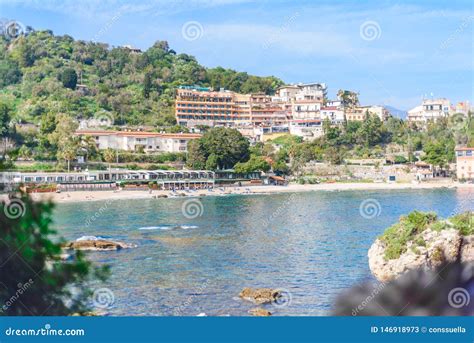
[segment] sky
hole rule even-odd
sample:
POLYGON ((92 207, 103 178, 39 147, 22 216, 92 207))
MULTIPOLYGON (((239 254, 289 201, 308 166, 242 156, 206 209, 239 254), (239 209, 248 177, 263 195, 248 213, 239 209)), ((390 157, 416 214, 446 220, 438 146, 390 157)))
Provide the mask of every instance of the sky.
POLYGON ((99 41, 115 46, 128 44, 145 50, 158 40, 166 40, 175 52, 193 55, 203 66, 210 67, 220 66, 263 76, 273 75, 288 83, 323 82, 327 84, 329 96, 333 99, 339 88, 358 91, 361 104, 389 105, 406 111, 419 104, 423 97, 445 97, 454 102, 468 100, 474 105, 474 1, 373 1, 207 0, 158 0, 130 1, 108 0, 61 1, 51 0, 0 0, 0 18, 7 18, 37 29, 50 29, 57 35, 67 34, 77 39, 99 41))

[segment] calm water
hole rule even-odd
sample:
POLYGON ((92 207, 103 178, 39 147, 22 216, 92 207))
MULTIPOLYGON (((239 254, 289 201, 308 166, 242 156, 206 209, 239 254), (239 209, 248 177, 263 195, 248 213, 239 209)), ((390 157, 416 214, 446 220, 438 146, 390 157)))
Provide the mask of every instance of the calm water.
POLYGON ((97 286, 110 288, 115 296, 115 302, 108 312, 113 315, 196 315, 203 312, 209 315, 246 315, 248 310, 256 306, 236 298, 242 287, 263 287, 282 288, 291 292, 291 303, 282 307, 267 306, 276 315, 329 315, 335 295, 354 284, 371 278, 367 260, 367 252, 373 240, 402 215, 415 209, 436 211, 442 216, 449 216, 454 210, 474 208, 473 193, 465 190, 432 190, 408 191, 346 192, 317 192, 264 195, 209 197, 202 197, 202 216, 190 220, 182 214, 182 204, 190 198, 142 200, 123 200, 106 203, 98 202, 57 205, 55 226, 66 239, 74 240, 85 235, 94 235, 137 244, 138 248, 112 252, 88 252, 89 258, 97 263, 108 263, 112 269, 112 275, 106 283, 97 286), (367 199, 375 199, 380 205, 380 212, 372 219, 363 218, 359 212, 360 203, 367 199), (102 212, 90 226, 86 224, 87 220, 102 207, 102 212))

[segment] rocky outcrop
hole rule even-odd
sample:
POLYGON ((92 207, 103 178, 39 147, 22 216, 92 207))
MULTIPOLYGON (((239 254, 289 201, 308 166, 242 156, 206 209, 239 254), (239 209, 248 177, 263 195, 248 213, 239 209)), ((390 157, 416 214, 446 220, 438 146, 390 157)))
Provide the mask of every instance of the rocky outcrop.
POLYGON ((280 291, 278 290, 267 288, 250 288, 246 287, 240 292, 239 297, 252 302, 256 304, 260 304, 271 303, 278 299, 280 295, 280 291))
POLYGON ((118 250, 137 247, 136 245, 120 242, 102 239, 91 239, 87 240, 79 240, 72 242, 66 243, 63 248, 70 249, 78 250, 95 251, 109 251, 118 250))
POLYGON ((249 310, 249 314, 253 315, 254 316, 271 316, 272 314, 271 312, 265 309, 261 308, 256 308, 249 310))
POLYGON ((430 270, 440 266, 448 262, 454 262, 459 259, 462 262, 474 262, 474 235, 466 236, 462 236, 458 230, 454 229, 448 229, 437 231, 427 229, 421 233, 424 243, 421 245, 413 241, 409 241, 405 252, 395 259, 387 259, 385 254, 386 250, 386 245, 382 240, 378 239, 374 242, 368 252, 369 266, 372 273, 379 281, 385 282, 393 279, 409 270, 420 269, 430 270))

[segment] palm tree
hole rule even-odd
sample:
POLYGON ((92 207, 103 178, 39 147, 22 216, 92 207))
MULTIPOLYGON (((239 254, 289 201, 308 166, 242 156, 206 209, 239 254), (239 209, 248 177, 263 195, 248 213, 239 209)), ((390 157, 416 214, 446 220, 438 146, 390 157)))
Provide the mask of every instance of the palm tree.
POLYGON ((83 149, 85 150, 86 154, 86 161, 88 161, 90 156, 95 154, 98 151, 95 139, 91 136, 81 136, 81 140, 80 144, 83 149))
POLYGON ((104 151, 103 152, 103 157, 105 161, 109 163, 109 171, 111 168, 111 164, 115 159, 116 153, 113 149, 109 148, 104 151))

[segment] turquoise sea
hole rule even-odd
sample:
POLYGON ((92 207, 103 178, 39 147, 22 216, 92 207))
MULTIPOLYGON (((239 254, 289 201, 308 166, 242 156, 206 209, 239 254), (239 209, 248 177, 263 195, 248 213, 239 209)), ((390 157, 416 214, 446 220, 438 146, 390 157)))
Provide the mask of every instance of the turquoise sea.
POLYGON ((170 198, 166 199, 99 201, 57 205, 55 212, 55 227, 61 236, 72 241, 83 236, 97 236, 137 244, 136 248, 110 252, 88 252, 88 258, 97 263, 105 263, 111 265, 112 275, 106 283, 93 286, 108 288, 113 294, 113 302, 105 311, 111 315, 197 315, 202 312, 211 315, 247 315, 248 310, 257 306, 237 298, 243 287, 263 287, 280 288, 287 291, 285 303, 265 306, 276 315, 330 315, 332 302, 338 294, 356 283, 373 279, 368 268, 367 252, 374 239, 401 216, 415 209, 426 211, 433 210, 445 217, 464 210, 474 209, 473 192, 468 190, 439 189, 433 190, 313 192, 257 195, 210 196, 199 198, 170 198))

